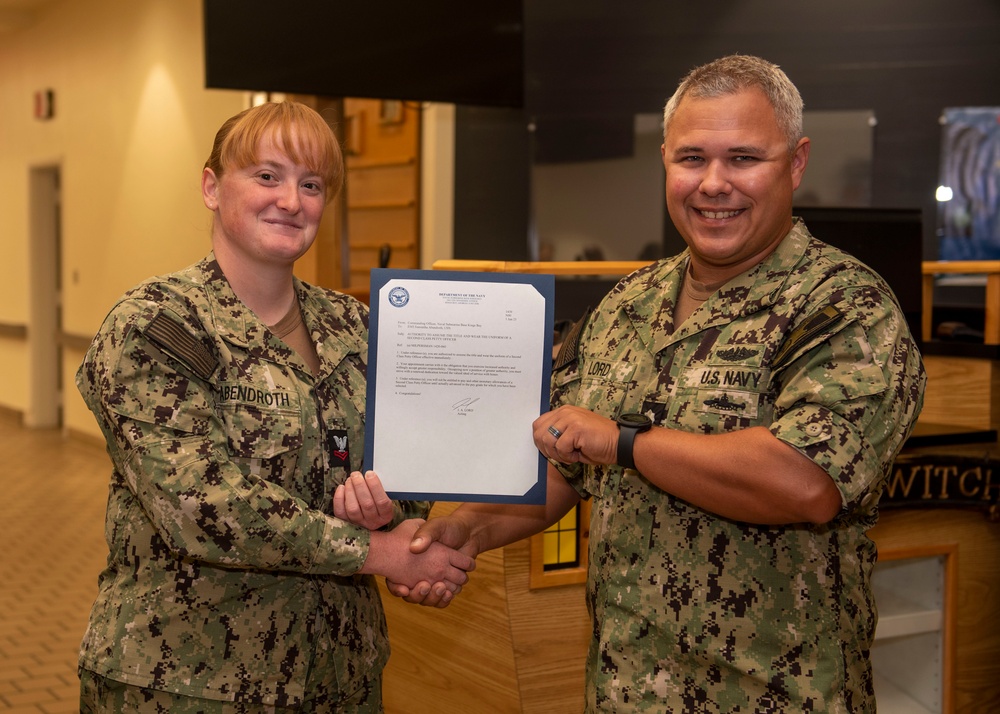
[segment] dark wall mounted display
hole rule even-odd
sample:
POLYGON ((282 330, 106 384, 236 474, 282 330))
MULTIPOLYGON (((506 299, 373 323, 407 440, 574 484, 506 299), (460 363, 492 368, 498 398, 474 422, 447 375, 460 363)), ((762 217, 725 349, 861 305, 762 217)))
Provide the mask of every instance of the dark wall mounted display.
MULTIPOLYGON (((939 119, 947 106, 996 106, 1000 79, 1000 2, 982 0, 942 3, 937 0, 848 0, 836 3, 806 4, 793 0, 730 0, 705 6, 659 0, 636 0, 614 4, 596 0, 551 0, 525 3, 525 109, 540 141, 550 126, 591 123, 637 113, 659 112, 683 75, 693 67, 729 53, 758 54, 782 66, 801 91, 807 110, 872 110, 875 120, 870 205, 921 209, 927 218, 924 225, 924 256, 930 260, 938 257, 935 217, 941 134, 939 119)), ((623 141, 610 131, 606 146, 579 145, 581 157, 613 152, 623 141)), ((554 154, 541 146, 540 155, 554 154)))
POLYGON ((522 5, 520 0, 493 0, 471 6, 466 0, 376 0, 300 0, 290 3, 267 0, 204 0, 206 87, 326 95, 444 102, 488 106, 523 107, 523 50, 522 5))
POLYGON ((465 196, 480 197, 470 205, 455 200, 455 258, 473 258, 459 248, 476 245, 488 225, 490 257, 528 260, 531 229, 527 169, 494 171, 496 157, 531 162, 522 149, 527 142, 543 162, 610 156, 628 149, 627 118, 638 113, 658 112, 686 70, 734 51, 759 54, 781 65, 798 86, 809 110, 872 110, 876 121, 871 179, 871 206, 921 209, 924 215, 924 258, 938 258, 934 221, 941 141, 940 116, 946 107, 996 106, 1000 74, 1000 3, 990 0, 943 3, 938 0, 845 0, 835 3, 803 3, 798 0, 724 0, 709 6, 665 0, 560 0, 471 3, 461 0, 363 2, 306 0, 285 5, 269 0, 205 0, 206 73, 209 87, 449 102, 470 106, 524 108, 520 125, 500 124, 479 112, 461 112, 457 121, 471 122, 456 144, 456 184, 465 196))

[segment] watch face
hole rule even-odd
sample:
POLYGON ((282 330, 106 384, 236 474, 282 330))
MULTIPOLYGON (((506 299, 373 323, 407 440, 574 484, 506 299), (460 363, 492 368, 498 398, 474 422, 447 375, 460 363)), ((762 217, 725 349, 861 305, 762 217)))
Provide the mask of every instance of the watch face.
POLYGON ((631 427, 641 427, 650 425, 651 423, 650 419, 645 415, 636 413, 626 413, 619 416, 618 423, 624 426, 631 427))

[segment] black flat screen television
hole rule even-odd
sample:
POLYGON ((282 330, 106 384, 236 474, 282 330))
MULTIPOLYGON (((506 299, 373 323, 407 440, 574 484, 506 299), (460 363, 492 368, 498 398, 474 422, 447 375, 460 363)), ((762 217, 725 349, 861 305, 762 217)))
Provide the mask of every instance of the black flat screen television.
POLYGON ((475 4, 464 0, 337 0, 299 0, 291 3, 272 0, 204 0, 206 87, 333 96, 443 102, 483 106, 522 107, 524 102, 523 11, 522 0, 494 0, 475 4))

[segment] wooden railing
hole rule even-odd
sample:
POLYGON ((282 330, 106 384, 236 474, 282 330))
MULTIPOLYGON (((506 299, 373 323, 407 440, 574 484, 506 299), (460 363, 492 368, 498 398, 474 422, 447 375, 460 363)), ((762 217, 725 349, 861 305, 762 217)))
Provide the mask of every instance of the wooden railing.
MULTIPOLYGON (((985 344, 1000 344, 1000 261, 924 261, 922 265, 922 335, 924 340, 931 340, 933 336, 933 302, 935 277, 944 274, 986 275, 985 318, 985 344)), ((436 270, 537 273, 560 275, 624 275, 647 265, 649 261, 558 261, 546 262, 479 260, 437 260, 432 267, 436 270)))
POLYGON ((625 275, 649 264, 652 261, 507 261, 485 260, 438 260, 433 263, 433 269, 442 270, 519 273, 566 275, 582 275, 593 276, 597 275, 616 276, 625 275))
POLYGON ((933 301, 935 277, 944 274, 957 274, 986 275, 984 340, 985 344, 994 345, 1000 344, 1000 261, 924 261, 922 267, 922 336, 925 341, 933 339, 933 301))

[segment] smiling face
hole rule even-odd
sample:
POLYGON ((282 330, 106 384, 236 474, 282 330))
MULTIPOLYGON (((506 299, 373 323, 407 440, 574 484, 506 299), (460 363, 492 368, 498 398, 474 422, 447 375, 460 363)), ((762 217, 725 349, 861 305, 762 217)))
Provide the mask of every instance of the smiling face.
POLYGON ((326 203, 326 187, 319 173, 292 159, 280 144, 275 143, 273 133, 264 135, 258 145, 255 160, 248 166, 227 168, 220 177, 212 168, 204 168, 202 180, 203 198, 207 207, 215 213, 213 232, 213 247, 217 252, 239 260, 244 266, 261 265, 290 265, 307 251, 314 241, 326 203))
POLYGON ((809 140, 803 137, 790 153, 787 136, 779 129, 772 106, 762 91, 748 89, 712 98, 683 97, 670 123, 661 150, 666 171, 666 203, 672 220, 692 252, 692 275, 704 282, 722 282, 740 274, 765 258, 787 234, 792 224, 792 194, 800 183, 808 159, 809 140))

